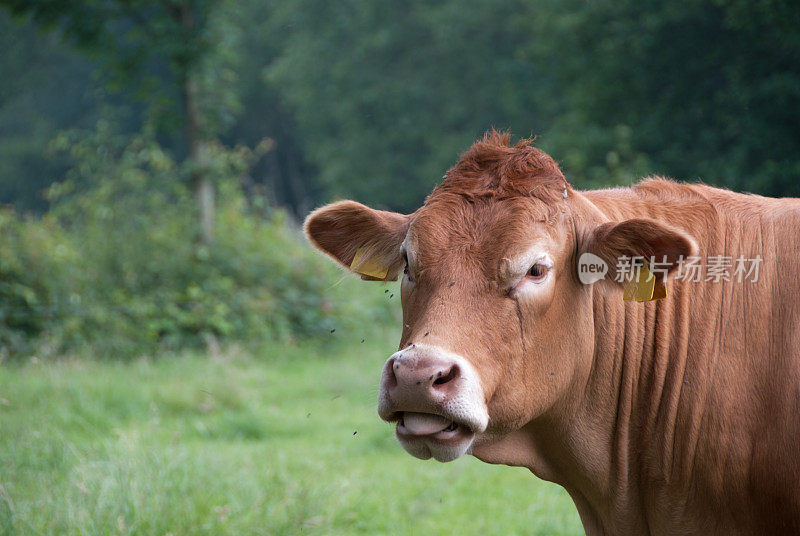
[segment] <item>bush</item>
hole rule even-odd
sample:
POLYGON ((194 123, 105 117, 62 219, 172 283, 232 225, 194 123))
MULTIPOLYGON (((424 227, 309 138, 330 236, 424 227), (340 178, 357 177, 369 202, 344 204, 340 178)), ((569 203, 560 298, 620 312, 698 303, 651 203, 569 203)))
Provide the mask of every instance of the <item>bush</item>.
POLYGON ((247 152, 216 151, 219 195, 215 243, 207 247, 196 240, 196 216, 191 194, 179 177, 185 172, 154 143, 142 137, 125 144, 106 135, 73 142, 68 137, 60 140, 80 163, 74 171, 82 180, 63 183, 50 190, 53 207, 42 219, 22 218, 9 210, 0 211, 0 351, 7 355, 36 352, 57 353, 87 350, 103 356, 127 356, 208 344, 212 341, 257 343, 329 336, 333 327, 393 317, 383 293, 373 293, 373 299, 355 298, 356 280, 332 285, 342 275, 328 262, 312 251, 282 210, 266 210, 263 199, 247 202, 232 176, 246 162, 247 152), (73 183, 91 185, 78 192, 73 183))
MULTIPOLYGON (((0 209, 0 357, 26 350, 29 342, 54 327, 54 319, 70 306, 70 301, 75 295, 72 286, 76 281, 77 253, 73 248, 66 233, 50 218, 36 219, 22 219, 9 209, 0 209)), ((70 330, 69 326, 63 325, 63 329, 70 330)))

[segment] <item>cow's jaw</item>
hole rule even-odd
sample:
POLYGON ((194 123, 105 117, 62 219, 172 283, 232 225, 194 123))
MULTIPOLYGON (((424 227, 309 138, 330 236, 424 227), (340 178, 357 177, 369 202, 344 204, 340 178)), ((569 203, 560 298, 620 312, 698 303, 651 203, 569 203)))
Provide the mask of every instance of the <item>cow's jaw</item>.
POLYGON ((488 424, 488 412, 478 375, 469 362, 462 357, 436 346, 419 344, 400 351, 391 356, 384 367, 380 386, 378 412, 381 418, 389 422, 396 422, 396 437, 407 452, 421 459, 428 459, 432 457, 441 462, 451 461, 468 452, 476 436, 484 431, 488 424))

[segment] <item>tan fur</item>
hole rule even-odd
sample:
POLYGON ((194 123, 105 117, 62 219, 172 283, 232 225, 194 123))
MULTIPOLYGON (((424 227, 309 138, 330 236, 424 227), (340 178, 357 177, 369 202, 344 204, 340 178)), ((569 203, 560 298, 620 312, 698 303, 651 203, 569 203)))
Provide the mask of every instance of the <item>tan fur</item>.
POLYGON ((507 136, 492 131, 465 153, 419 210, 409 217, 381 212, 348 201, 321 209, 310 215, 305 228, 312 243, 346 266, 357 248, 367 246, 391 258, 394 271, 402 267, 400 248, 406 234, 417 255, 402 290, 404 325, 400 347, 421 339, 463 355, 479 372, 490 416, 489 429, 476 440, 472 454, 486 461, 527 467, 537 475, 563 485, 574 499, 587 534, 800 534, 800 201, 744 195, 697 184, 681 184, 660 178, 647 179, 630 188, 578 192, 568 186, 554 161, 526 141, 511 147, 507 136), (622 302, 619 286, 606 284, 581 285, 576 276, 576 256, 589 250, 609 260, 621 254, 727 256, 763 257, 759 282, 696 283, 668 280, 666 300, 647 303, 622 302), (549 244, 554 258, 555 290, 526 300, 515 298, 502 264, 536 240, 549 244))
POLYGON ((347 269, 356 268, 351 266, 358 249, 365 249, 365 259, 373 259, 388 268, 387 280, 395 280, 398 270, 402 268, 402 258, 400 254, 400 245, 407 229, 409 221, 408 216, 373 209, 352 201, 342 201, 321 208, 311 213, 306 220, 304 227, 305 234, 314 246, 347 269))

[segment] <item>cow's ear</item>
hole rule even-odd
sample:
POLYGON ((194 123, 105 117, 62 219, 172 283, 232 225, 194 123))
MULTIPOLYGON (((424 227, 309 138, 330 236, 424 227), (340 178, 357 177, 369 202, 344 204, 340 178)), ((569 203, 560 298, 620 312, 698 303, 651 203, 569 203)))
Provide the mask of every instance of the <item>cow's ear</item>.
POLYGON ((680 260, 697 254, 698 248, 694 239, 684 231, 656 221, 642 218, 626 220, 621 222, 607 222, 595 227, 584 235, 580 248, 582 253, 589 253, 598 257, 608 266, 608 272, 605 279, 619 282, 624 279, 624 272, 632 264, 642 260, 650 264, 657 282, 662 283, 666 276, 673 273, 678 268, 680 260))
POLYGON ((306 218, 304 229, 306 236, 315 247, 329 256, 347 269, 359 274, 366 280, 395 280, 399 271, 403 268, 403 259, 401 255, 401 246, 407 232, 411 216, 373 209, 353 201, 342 201, 318 208, 306 218))

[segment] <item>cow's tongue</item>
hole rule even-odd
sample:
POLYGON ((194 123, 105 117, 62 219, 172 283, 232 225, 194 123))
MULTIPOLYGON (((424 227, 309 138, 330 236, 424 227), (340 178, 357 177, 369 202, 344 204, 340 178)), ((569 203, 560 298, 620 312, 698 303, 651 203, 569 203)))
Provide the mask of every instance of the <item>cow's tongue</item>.
POLYGON ((421 413, 405 412, 403 415, 403 425, 411 434, 418 435, 424 435, 433 434, 441 431, 450 426, 451 421, 443 417, 437 415, 421 413))

